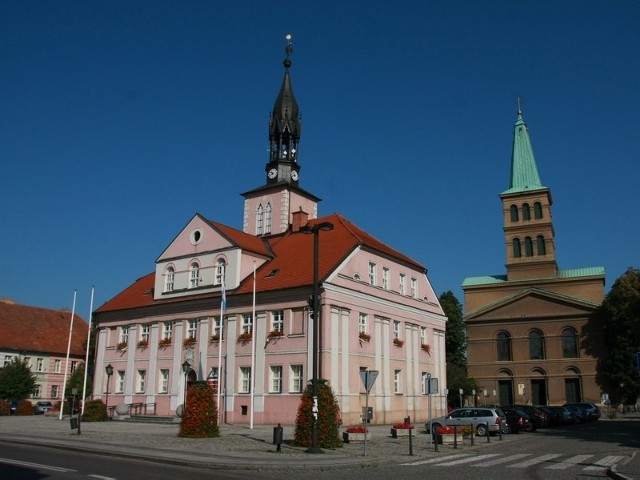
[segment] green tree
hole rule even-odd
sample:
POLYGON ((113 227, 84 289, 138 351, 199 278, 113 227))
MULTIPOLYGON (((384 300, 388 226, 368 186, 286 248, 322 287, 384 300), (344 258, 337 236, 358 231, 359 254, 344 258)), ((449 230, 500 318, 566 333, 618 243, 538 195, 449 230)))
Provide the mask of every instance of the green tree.
POLYGON ((448 403, 452 405, 459 403, 459 390, 462 389, 466 395, 470 394, 472 390, 479 390, 477 383, 474 379, 468 376, 467 363, 467 348, 466 329, 463 320, 463 309, 462 305, 452 291, 449 290, 441 294, 439 298, 440 303, 447 318, 445 340, 447 371, 447 387, 449 391, 448 399, 448 403))
MULTIPOLYGON (((85 366, 82 362, 68 378, 65 391, 65 398, 69 398, 73 396, 73 388, 77 389, 76 398, 81 399, 83 390, 84 382, 84 370, 85 366)), ((87 379, 87 384, 86 388, 87 396, 90 396, 92 391, 92 380, 89 376, 87 379)))
POLYGON ((30 368, 27 364, 25 359, 14 357, 9 364, 4 367, 0 372, 0 398, 7 400, 25 400, 33 393, 36 383, 36 376, 31 372, 30 368))
MULTIPOLYGON (((341 418, 340 409, 337 401, 331 388, 324 379, 318 379, 318 422, 317 426, 318 438, 318 446, 322 448, 335 448, 343 446, 339 434, 339 428, 341 424, 341 418)), ((310 381, 302 395, 296 418, 296 426, 294 440, 297 445, 306 446, 308 447, 312 445, 312 430, 313 422, 312 409, 313 405, 312 388, 312 383, 310 381)))
POLYGON ((204 382, 199 382, 192 385, 188 388, 186 407, 184 411, 180 425, 179 436, 194 438, 201 438, 216 437, 220 436, 219 428, 217 419, 218 413, 213 388, 204 382))
POLYGON ((640 381, 636 359, 636 355, 640 350, 640 269, 629 268, 623 275, 616 280, 596 314, 604 326, 604 339, 605 346, 603 355, 598 359, 597 372, 597 381, 601 388, 609 394, 612 403, 635 404, 640 392, 640 381))

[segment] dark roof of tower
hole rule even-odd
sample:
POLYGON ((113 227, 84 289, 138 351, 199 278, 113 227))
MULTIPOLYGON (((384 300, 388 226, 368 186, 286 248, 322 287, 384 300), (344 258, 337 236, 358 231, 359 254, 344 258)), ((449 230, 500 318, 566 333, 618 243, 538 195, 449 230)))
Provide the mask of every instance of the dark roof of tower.
POLYGON ((285 48, 286 53, 286 57, 283 63, 285 70, 284 77, 280 91, 277 97, 272 111, 269 134, 271 139, 285 133, 297 138, 300 138, 301 126, 299 108, 293 90, 289 70, 292 64, 290 56, 293 50, 290 41, 285 48))

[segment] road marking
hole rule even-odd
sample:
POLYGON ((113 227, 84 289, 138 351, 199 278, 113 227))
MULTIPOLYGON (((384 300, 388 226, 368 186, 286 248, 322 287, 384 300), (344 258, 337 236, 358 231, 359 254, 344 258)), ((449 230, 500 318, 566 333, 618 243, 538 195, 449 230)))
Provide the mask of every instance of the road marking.
POLYGON ((458 458, 467 458, 471 456, 476 457, 472 454, 455 454, 442 458, 431 458, 431 459, 401 464, 404 466, 415 466, 429 464, 446 461, 458 458))
POLYGON ((513 465, 509 465, 508 468, 526 468, 537 464, 542 463, 547 461, 561 456, 561 454, 547 454, 513 465))
POLYGON ((532 454, 516 454, 508 456, 500 458, 472 465, 472 466, 477 467, 488 467, 520 459, 526 457, 530 456, 532 454))
POLYGON ((552 465, 545 467, 547 469, 565 469, 576 465, 592 457, 594 455, 577 455, 552 465))
POLYGON ((29 467, 38 468, 60 472, 76 472, 76 470, 53 466, 29 462, 25 462, 12 459, 0 458, 0 462, 10 464, 24 466, 29 467))
POLYGON ((617 463, 625 457, 623 456, 607 456, 602 459, 594 463, 594 465, 589 466, 583 469, 585 471, 601 471, 617 463))
POLYGON ((440 463, 437 464, 438 467, 443 466, 452 466, 467 463, 473 462, 477 460, 492 458, 501 455, 499 454, 485 454, 483 455, 473 456, 470 458, 465 458, 448 462, 440 463))
POLYGON ((116 478, 114 477, 110 477, 94 474, 90 474, 89 477, 95 478, 101 480, 116 480, 116 478))

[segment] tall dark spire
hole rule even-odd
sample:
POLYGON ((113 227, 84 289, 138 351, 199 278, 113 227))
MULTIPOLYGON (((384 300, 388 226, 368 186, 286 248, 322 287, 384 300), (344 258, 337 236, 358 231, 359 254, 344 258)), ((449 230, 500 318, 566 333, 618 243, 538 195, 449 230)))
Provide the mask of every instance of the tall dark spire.
POLYGON ((295 97, 291 83, 290 75, 292 47, 292 35, 286 35, 287 44, 285 50, 286 56, 283 63, 285 70, 283 82, 272 111, 269 124, 269 162, 266 166, 267 178, 267 183, 275 183, 284 182, 297 185, 299 176, 299 167, 297 163, 298 146, 301 130, 301 122, 298 104, 295 97))

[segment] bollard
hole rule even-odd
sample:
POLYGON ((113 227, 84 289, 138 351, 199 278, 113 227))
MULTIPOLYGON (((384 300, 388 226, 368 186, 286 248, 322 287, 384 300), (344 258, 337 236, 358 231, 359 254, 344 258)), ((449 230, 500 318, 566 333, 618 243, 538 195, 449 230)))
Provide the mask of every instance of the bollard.
POLYGON ((273 430, 273 442, 277 447, 276 451, 281 453, 281 445, 283 441, 283 428, 279 422, 278 426, 274 427, 273 430))

